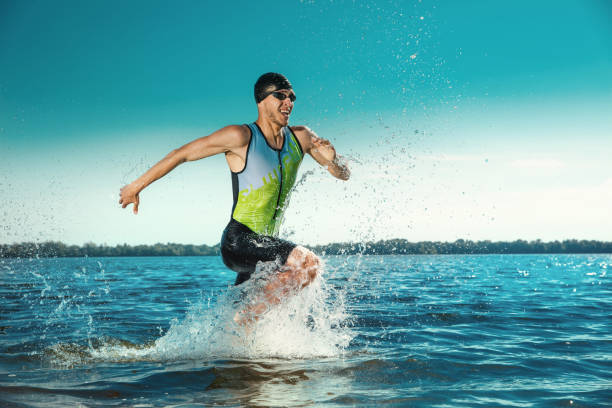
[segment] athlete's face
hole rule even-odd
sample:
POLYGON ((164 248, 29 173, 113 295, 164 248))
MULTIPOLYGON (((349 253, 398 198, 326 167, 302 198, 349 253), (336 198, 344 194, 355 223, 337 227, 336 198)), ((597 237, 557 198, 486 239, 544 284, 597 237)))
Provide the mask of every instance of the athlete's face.
POLYGON ((273 121, 283 126, 287 126, 288 124, 290 115, 294 106, 294 102, 296 98, 295 93, 290 89, 280 89, 282 90, 277 90, 269 94, 263 101, 266 105, 268 113, 268 117, 273 121))

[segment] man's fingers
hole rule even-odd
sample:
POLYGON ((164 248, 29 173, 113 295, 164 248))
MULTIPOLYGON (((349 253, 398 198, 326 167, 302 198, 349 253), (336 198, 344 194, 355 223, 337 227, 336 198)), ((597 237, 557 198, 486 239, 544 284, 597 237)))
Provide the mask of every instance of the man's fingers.
POLYGON ((135 205, 134 206, 133 211, 134 215, 138 213, 139 201, 139 195, 137 194, 133 197, 121 197, 119 201, 119 203, 122 207, 124 209, 131 204, 135 205))
POLYGON ((321 147, 322 146, 327 146, 331 144, 329 141, 329 140, 319 138, 315 138, 313 137, 312 141, 314 145, 321 147))

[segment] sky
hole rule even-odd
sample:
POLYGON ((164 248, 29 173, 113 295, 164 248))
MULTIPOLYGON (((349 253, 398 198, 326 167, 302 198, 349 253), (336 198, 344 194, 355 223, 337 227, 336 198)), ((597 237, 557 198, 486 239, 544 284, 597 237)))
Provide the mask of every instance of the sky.
POLYGON ((290 124, 307 125, 332 142, 353 172, 348 183, 334 179, 309 158, 304 160, 286 216, 282 236, 304 244, 403 238, 413 241, 576 239, 612 240, 612 4, 606 0, 506 1, 245 1, 223 2, 177 1, 0 1, 0 243, 56 240, 71 244, 148 244, 168 242, 215 245, 231 215, 231 176, 222 155, 184 164, 143 191, 138 216, 118 206, 118 191, 175 148, 229 124, 250 123, 257 118, 252 86, 262 72, 281 72, 289 78, 298 97, 290 124))

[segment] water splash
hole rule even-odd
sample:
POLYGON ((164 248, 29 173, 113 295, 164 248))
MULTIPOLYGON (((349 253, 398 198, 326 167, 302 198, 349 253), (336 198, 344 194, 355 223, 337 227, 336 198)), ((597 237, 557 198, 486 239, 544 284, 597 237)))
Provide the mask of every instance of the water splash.
POLYGON ((257 301, 262 287, 273 269, 262 264, 251 279, 238 287, 230 287, 217 294, 216 303, 211 306, 210 299, 204 299, 193 305, 182 320, 174 319, 167 332, 152 342, 137 344, 122 340, 105 337, 90 339, 87 345, 71 344, 57 344, 45 350, 46 360, 55 365, 71 366, 101 362, 114 362, 145 361, 160 362, 186 360, 235 358, 279 358, 284 359, 295 358, 336 357, 342 355, 354 336, 350 327, 350 317, 346 311, 344 293, 328 284, 321 274, 306 288, 293 294, 277 305, 272 306, 248 327, 236 323, 233 318, 245 305, 257 301))

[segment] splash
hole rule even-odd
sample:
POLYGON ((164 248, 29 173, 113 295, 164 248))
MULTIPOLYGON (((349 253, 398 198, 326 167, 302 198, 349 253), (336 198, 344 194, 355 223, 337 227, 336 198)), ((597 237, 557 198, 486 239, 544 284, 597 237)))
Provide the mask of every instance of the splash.
POLYGON ((279 358, 283 359, 325 357, 336 357, 342 355, 354 336, 350 326, 350 317, 346 311, 344 293, 328 284, 321 273, 308 286, 265 311, 258 320, 246 326, 236 323, 233 317, 248 304, 257 301, 263 284, 274 270, 270 265, 260 264, 254 276, 242 285, 226 289, 219 294, 215 306, 203 299, 192 307, 182 320, 175 319, 166 333, 148 344, 134 344, 126 341, 109 338, 97 338, 89 341, 87 346, 74 344, 57 344, 47 350, 47 360, 56 365, 71 366, 101 362, 118 362, 141 361, 163 362, 168 361, 230 358, 241 359, 279 358))

